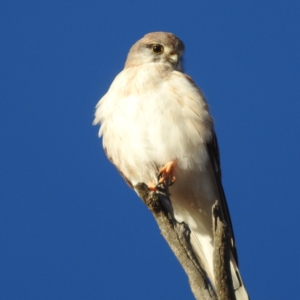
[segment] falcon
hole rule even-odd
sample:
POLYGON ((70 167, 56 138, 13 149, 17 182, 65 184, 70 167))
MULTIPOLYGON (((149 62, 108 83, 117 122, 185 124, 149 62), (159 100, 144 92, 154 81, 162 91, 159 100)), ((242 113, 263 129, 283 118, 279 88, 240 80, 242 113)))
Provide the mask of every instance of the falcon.
POLYGON ((237 300, 244 300, 249 299, 238 268, 238 262, 233 230, 226 200, 221 181, 221 175, 219 151, 212 118, 206 101, 202 93, 190 77, 183 72, 182 58, 184 51, 184 43, 172 33, 154 32, 146 35, 134 44, 130 50, 123 70, 115 78, 109 89, 96 106, 94 124, 100 124, 99 137, 102 137, 104 150, 109 160, 113 163, 132 189, 137 183, 142 182, 147 183, 150 189, 155 190, 157 185, 162 182, 173 183, 169 188, 171 200, 176 220, 187 224, 191 231, 191 244, 206 274, 213 286, 215 282, 213 267, 213 239, 212 206, 216 200, 220 201, 231 236, 231 259, 230 264, 234 288, 237 300))

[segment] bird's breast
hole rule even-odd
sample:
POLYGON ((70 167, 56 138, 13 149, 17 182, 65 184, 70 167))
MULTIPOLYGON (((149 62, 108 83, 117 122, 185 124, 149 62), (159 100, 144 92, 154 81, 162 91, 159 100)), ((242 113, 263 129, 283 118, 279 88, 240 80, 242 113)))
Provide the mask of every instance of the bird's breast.
POLYGON ((137 77, 134 71, 126 69, 124 74, 119 74, 111 88, 101 101, 96 113, 101 123, 100 133, 103 137, 103 144, 109 156, 122 173, 133 183, 152 181, 157 176, 158 168, 172 160, 176 160, 178 168, 183 170, 189 170, 205 168, 205 163, 208 158, 205 148, 205 142, 210 136, 210 131, 208 118, 210 118, 205 101, 198 89, 187 80, 181 72, 164 73, 160 72, 152 72, 142 67, 137 77))

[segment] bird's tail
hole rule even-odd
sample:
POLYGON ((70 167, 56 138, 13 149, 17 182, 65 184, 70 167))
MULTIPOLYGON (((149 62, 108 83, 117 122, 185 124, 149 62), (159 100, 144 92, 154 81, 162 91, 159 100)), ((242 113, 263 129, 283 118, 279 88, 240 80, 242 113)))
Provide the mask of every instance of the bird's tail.
POLYGON ((233 256, 232 254, 230 263, 231 273, 233 284, 234 289, 236 298, 236 300, 249 300, 249 297, 245 287, 243 283, 242 278, 239 271, 238 267, 233 256))
MULTIPOLYGON (((213 250, 211 245, 208 239, 205 239, 202 235, 202 238, 198 235, 191 231, 191 243, 202 267, 206 272, 209 279, 213 286, 215 287, 215 281, 213 265, 212 260, 213 262, 213 250), (203 242, 200 244, 200 240, 203 242)), ((248 294, 242 280, 237 264, 233 255, 231 253, 230 265, 233 287, 235 292, 236 300, 249 300, 248 294)))

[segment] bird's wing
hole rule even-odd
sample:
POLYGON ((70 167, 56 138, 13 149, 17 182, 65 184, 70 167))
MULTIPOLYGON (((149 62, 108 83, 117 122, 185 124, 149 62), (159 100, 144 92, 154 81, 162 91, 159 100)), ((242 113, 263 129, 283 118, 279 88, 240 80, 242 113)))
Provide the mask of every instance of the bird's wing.
POLYGON ((221 207, 223 215, 223 219, 224 219, 228 227, 230 233, 231 239, 231 259, 230 263, 231 273, 236 299, 241 300, 249 300, 249 297, 243 283, 242 278, 239 271, 238 262, 237 252, 235 242, 234 234, 228 207, 224 191, 222 186, 221 177, 220 158, 218 145, 216 136, 214 131, 212 129, 212 136, 211 140, 207 144, 207 149, 212 167, 215 179, 215 183, 216 183, 219 194, 221 207))
POLYGON ((237 252, 236 248, 234 235, 233 228, 229 211, 224 191, 221 180, 222 174, 221 175, 220 156, 219 149, 216 135, 213 129, 212 131, 212 136, 211 140, 207 143, 207 150, 210 158, 210 162, 211 162, 217 188, 219 193, 220 199, 219 199, 224 219, 228 227, 230 233, 231 239, 231 251, 237 265, 238 267, 238 261, 237 252))

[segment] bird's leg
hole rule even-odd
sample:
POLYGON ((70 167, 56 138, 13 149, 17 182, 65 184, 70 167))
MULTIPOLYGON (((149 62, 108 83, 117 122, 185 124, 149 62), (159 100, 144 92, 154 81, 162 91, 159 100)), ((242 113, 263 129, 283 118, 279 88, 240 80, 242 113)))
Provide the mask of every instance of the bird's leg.
POLYGON ((175 181, 176 179, 174 175, 174 169, 176 165, 177 162, 175 161, 169 161, 164 167, 159 170, 158 181, 158 183, 156 184, 152 182, 151 182, 147 184, 149 189, 152 191, 156 192, 158 188, 159 185, 168 186, 172 185, 175 181))
POLYGON ((164 167, 160 169, 158 179, 158 185, 163 183, 169 186, 173 184, 174 183, 176 179, 174 175, 174 169, 176 165, 177 162, 175 161, 169 161, 164 167))

